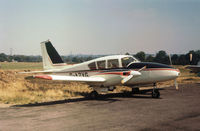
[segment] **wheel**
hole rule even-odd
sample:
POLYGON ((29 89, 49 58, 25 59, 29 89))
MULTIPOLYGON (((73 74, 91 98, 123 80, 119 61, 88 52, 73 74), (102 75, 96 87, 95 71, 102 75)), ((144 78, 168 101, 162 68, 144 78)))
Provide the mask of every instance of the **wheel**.
POLYGON ((98 95, 97 91, 92 91, 90 94, 90 98, 92 99, 96 99, 98 96, 98 95))
POLYGON ((139 88, 132 88, 132 94, 139 94, 140 90, 139 92, 139 88))
POLYGON ((153 90, 152 93, 152 98, 159 98, 160 97, 160 93, 159 90, 153 90))

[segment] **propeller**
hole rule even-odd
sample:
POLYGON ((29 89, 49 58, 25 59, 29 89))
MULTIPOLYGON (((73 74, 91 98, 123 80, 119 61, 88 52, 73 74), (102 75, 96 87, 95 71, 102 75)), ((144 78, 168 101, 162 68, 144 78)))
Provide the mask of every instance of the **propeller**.
POLYGON ((142 74, 140 72, 147 67, 145 66, 143 67, 137 71, 132 71, 134 70, 130 71, 130 72, 129 76, 125 77, 121 82, 123 84, 127 82, 134 77, 140 76, 142 74))
POLYGON ((180 89, 178 87, 178 85, 177 80, 175 78, 174 83, 176 90, 180 89))
MULTIPOLYGON (((174 85, 177 91, 179 89, 178 86, 177 79, 174 80, 174 85)), ((173 65, 172 62, 171 58, 171 54, 167 55, 169 56, 170 65, 172 66, 173 65)))
POLYGON ((123 84, 127 82, 134 77, 140 76, 142 74, 138 71, 130 71, 130 74, 121 81, 122 85, 123 84))
POLYGON ((172 66, 171 54, 167 55, 169 56, 170 65, 172 66))

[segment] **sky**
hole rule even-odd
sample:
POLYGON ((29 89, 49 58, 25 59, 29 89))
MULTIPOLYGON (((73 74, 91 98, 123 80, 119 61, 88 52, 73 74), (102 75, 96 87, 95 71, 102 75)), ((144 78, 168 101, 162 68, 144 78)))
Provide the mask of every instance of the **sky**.
POLYGON ((168 53, 175 54, 187 53, 191 50, 200 50, 200 0, 0 0, 0 53, 10 54, 11 47, 13 54, 32 55, 41 55, 40 42, 44 41, 49 39, 57 50, 61 55, 78 54, 89 54, 93 55, 98 54, 124 54, 127 52, 134 54, 140 51, 143 51, 150 54, 154 54, 160 50, 164 50, 168 53))

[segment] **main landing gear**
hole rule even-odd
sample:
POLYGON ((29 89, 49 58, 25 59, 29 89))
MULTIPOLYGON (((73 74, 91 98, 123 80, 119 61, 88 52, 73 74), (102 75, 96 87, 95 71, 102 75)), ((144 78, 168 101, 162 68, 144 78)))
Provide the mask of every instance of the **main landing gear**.
POLYGON ((99 95, 97 91, 96 92, 95 90, 90 93, 90 98, 93 99, 97 99, 98 95, 99 95))
POLYGON ((140 94, 140 92, 139 88, 132 88, 132 92, 133 96, 135 94, 140 94))
POLYGON ((116 87, 115 86, 103 87, 105 86, 102 86, 98 87, 92 87, 92 91, 93 90, 89 95, 90 98, 93 99, 97 99, 99 97, 99 93, 108 93, 108 91, 112 91, 116 89, 116 87))
MULTIPOLYGON (((130 96, 132 93, 132 95, 137 94, 144 94, 148 92, 151 92, 152 98, 160 98, 160 94, 159 90, 156 85, 156 83, 153 84, 153 89, 141 90, 138 89, 140 88, 132 88, 132 90, 131 94, 129 93, 130 96)), ((95 88, 89 95, 90 98, 93 99, 97 99, 99 96, 98 92, 100 91, 98 89, 100 88, 95 88)))

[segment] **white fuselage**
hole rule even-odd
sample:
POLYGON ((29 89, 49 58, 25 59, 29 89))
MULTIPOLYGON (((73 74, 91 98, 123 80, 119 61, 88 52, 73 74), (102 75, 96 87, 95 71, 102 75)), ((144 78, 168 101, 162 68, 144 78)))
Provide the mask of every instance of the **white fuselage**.
POLYGON ((157 63, 144 62, 140 62, 136 59, 133 57, 129 55, 114 55, 112 56, 108 56, 99 58, 89 61, 78 64, 72 65, 54 65, 54 69, 53 71, 55 75, 75 76, 80 77, 100 77, 105 79, 105 82, 101 83, 93 83, 89 82, 88 84, 94 86, 106 86, 104 87, 110 86, 123 85, 130 86, 154 83, 176 79, 179 75, 180 71, 169 66, 157 63), (132 78, 125 83, 122 82, 123 79, 129 75, 127 74, 131 71, 138 71, 142 74, 140 75, 132 78), (110 68, 111 64, 115 64, 117 61, 117 68, 110 68), (148 68, 141 70, 144 66, 148 68), (127 64, 127 60, 130 60, 127 64), (102 62, 103 64, 103 69, 102 66, 102 62), (134 64, 136 64, 136 68, 135 66, 134 64))
MULTIPOLYGON (((106 82, 102 84, 103 83, 89 83, 87 84, 93 85, 97 85, 101 84, 104 86, 111 86, 122 85, 131 86, 143 84, 149 84, 154 83, 171 80, 176 79, 179 75, 180 71, 176 69, 159 68, 155 69, 146 69, 142 71, 140 76, 132 78, 130 81, 125 84, 122 84, 121 81, 128 75, 123 75, 123 72, 121 71, 109 71, 105 70, 97 71, 79 71, 60 73, 62 74, 71 76, 75 76, 80 77, 78 76, 85 77, 92 77, 92 76, 105 78, 106 80, 106 82)), ((131 70, 126 70, 129 71, 131 70)))

